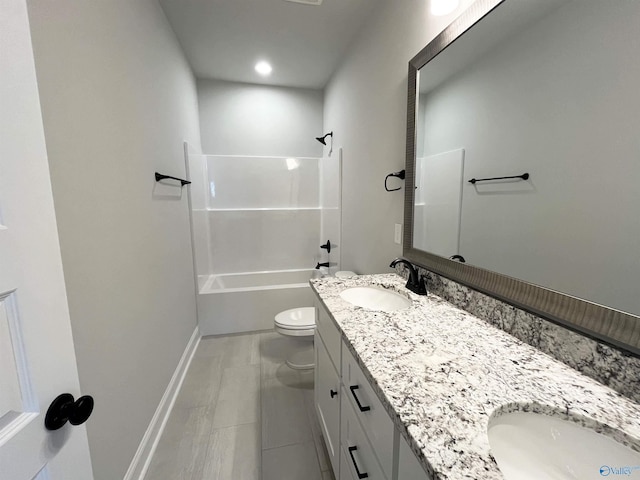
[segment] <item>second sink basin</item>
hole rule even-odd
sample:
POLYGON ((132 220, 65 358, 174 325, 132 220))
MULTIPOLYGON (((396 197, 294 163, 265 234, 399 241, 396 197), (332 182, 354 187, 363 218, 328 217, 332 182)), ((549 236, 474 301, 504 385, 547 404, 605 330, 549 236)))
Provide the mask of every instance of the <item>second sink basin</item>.
POLYGON ((535 413, 515 412, 499 416, 491 421, 488 430, 488 435, 492 453, 506 480, 558 480, 562 479, 579 480, 603 478, 610 475, 615 478, 629 478, 640 477, 640 454, 606 436, 567 420, 535 413))
POLYGON ((382 288, 374 287, 353 287, 345 290, 340 293, 340 297, 346 301, 356 306, 371 310, 375 310, 387 312, 391 312, 406 308, 410 306, 412 302, 407 298, 397 293, 382 288))

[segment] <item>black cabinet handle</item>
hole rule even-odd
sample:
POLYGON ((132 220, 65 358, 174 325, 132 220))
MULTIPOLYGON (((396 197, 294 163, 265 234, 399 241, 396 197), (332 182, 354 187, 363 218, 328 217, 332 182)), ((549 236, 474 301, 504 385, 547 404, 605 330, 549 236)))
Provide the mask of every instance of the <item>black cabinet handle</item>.
POLYGON ((45 418, 45 427, 49 430, 57 430, 64 426, 68 422, 74 425, 79 425, 87 421, 93 410, 94 404, 94 399, 90 396, 83 396, 74 401, 73 395, 69 393, 65 393, 60 395, 52 402, 47 411, 45 418))
POLYGON ((354 451, 358 451, 356 446, 351 446, 353 447, 348 447, 349 454, 350 456, 358 477, 358 479, 361 479, 368 478, 368 473, 365 472, 361 473, 358 467, 353 454, 354 451))
POLYGON ((333 398, 338 394, 338 392, 333 390, 332 388, 330 391, 330 395, 332 399, 333 398))
POLYGON ((363 406, 357 396, 355 392, 355 390, 359 390, 359 386, 355 385, 356 386, 351 386, 349 387, 352 394, 355 400, 360 411, 361 412, 365 412, 370 410, 370 406, 363 406))

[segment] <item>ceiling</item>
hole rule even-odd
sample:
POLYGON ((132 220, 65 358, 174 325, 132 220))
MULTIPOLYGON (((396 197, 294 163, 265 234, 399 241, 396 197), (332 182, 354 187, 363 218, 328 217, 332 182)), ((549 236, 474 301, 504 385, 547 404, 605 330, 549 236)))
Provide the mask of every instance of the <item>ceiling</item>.
POLYGON ((320 6, 293 3, 283 0, 159 0, 162 7, 183 48, 196 77, 200 79, 213 79, 306 88, 322 89, 338 66, 349 45, 371 13, 383 0, 323 0, 320 6), (255 72, 254 67, 258 60, 266 60, 274 67, 270 77, 262 77, 255 72))

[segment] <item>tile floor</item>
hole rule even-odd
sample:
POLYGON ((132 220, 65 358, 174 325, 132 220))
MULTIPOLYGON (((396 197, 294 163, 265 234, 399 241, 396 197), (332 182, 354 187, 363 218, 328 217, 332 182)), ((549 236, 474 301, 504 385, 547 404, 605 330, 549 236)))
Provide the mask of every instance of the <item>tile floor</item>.
POLYGON ((282 336, 274 332, 262 332, 250 334, 203 338, 195 354, 171 415, 159 443, 145 480, 334 480, 313 406, 313 371, 303 372, 294 371, 285 365, 285 358, 294 351, 312 346, 309 342, 282 336))

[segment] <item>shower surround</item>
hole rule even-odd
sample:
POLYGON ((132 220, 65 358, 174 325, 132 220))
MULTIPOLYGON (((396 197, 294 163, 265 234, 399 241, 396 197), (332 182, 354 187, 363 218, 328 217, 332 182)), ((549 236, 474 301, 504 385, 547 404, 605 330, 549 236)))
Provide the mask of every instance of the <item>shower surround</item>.
MULTIPOLYGON (((275 314, 285 309, 311 305, 313 297, 307 282, 319 272, 313 268, 318 261, 327 261, 319 247, 325 235, 332 235, 331 241, 339 244, 340 219, 339 208, 340 154, 331 158, 188 155, 188 168, 192 184, 190 189, 196 275, 198 279, 198 313, 201 334, 206 335, 262 330, 272 328, 275 314)), ((336 263, 337 254, 332 251, 331 261, 336 263)))

